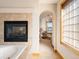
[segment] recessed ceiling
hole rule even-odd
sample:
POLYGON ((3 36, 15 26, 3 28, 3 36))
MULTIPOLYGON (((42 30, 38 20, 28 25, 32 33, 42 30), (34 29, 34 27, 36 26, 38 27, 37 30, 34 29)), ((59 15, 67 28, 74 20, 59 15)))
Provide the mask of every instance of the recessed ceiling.
POLYGON ((33 7, 35 3, 39 2, 40 3, 57 3, 58 0, 0 0, 0 8, 20 8, 33 7))
POLYGON ((36 0, 0 0, 0 8, 20 8, 31 7, 35 4, 33 3, 36 3, 36 0))
POLYGON ((50 3, 55 4, 59 1, 57 0, 39 0, 40 3, 50 3))

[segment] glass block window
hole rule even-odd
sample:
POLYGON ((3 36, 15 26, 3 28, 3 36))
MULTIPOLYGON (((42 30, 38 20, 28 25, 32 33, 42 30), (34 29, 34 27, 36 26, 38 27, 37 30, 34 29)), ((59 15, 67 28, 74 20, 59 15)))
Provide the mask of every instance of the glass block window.
POLYGON ((74 47, 79 49, 79 0, 73 0, 73 1, 66 5, 62 10, 62 14, 63 28, 63 34, 64 40, 63 41, 71 45, 71 46, 75 46, 74 47))

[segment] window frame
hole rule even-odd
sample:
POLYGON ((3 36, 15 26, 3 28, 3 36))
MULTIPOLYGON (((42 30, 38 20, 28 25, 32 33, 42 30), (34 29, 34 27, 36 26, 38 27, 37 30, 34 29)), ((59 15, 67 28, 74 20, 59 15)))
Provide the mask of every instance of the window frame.
POLYGON ((62 12, 65 6, 69 5, 67 4, 71 2, 70 0, 65 0, 59 5, 61 5, 60 8, 60 44, 64 45, 66 47, 71 51, 75 53, 75 54, 79 56, 79 49, 78 49, 71 45, 66 42, 62 41, 64 40, 64 35, 63 37, 64 31, 64 25, 63 27, 64 24, 63 19, 62 12))
POLYGON ((53 28, 53 24, 52 21, 47 21, 46 24, 46 29, 48 33, 51 33, 53 28), (48 27, 49 22, 50 23, 52 24, 52 27, 48 27), (50 31, 49 28, 52 28, 50 31))

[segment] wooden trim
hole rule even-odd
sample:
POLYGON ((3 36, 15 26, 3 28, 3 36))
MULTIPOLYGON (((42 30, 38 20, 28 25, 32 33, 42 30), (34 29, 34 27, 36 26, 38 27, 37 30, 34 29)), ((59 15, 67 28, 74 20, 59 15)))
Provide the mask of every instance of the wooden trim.
POLYGON ((60 44, 62 42, 64 38, 63 35, 63 27, 64 29, 63 25, 63 21, 62 18, 63 20, 62 13, 62 6, 60 6, 60 44))
POLYGON ((72 1, 74 0, 63 0, 61 4, 62 9, 72 1))
POLYGON ((63 57, 60 52, 56 49, 54 51, 62 58, 60 59, 64 59, 64 55, 63 57))
POLYGON ((61 10, 60 13, 60 44, 62 40, 62 27, 63 29, 62 24, 62 19, 61 10))

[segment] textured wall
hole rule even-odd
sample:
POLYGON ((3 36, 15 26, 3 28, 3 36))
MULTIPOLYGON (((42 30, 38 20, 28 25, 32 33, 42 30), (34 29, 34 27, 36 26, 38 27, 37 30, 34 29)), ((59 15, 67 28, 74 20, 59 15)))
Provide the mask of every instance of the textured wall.
POLYGON ((29 42, 32 38, 31 35, 32 37, 31 32, 32 28, 31 30, 32 26, 31 28, 32 20, 32 14, 30 13, 0 13, 0 43, 4 43, 4 21, 28 21, 28 38, 29 42))

